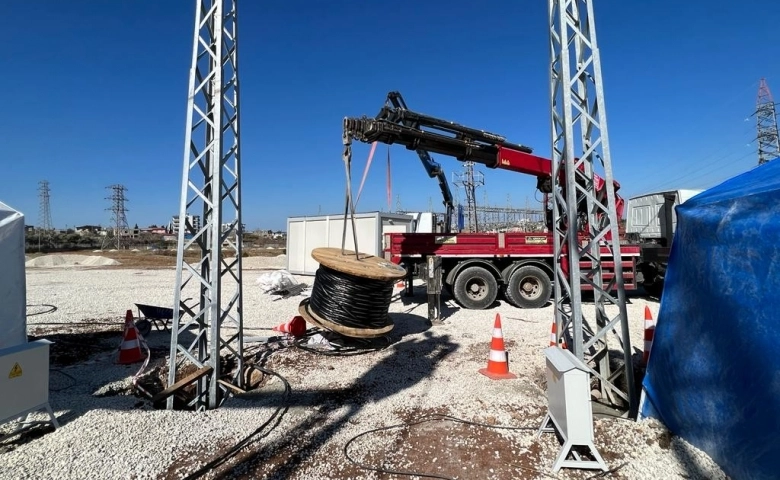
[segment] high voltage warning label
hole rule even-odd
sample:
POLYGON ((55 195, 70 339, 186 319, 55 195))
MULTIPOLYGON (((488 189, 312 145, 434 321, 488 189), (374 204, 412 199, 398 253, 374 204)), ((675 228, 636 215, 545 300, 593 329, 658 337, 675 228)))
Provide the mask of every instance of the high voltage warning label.
POLYGON ((8 378, 11 379, 19 377, 21 377, 23 373, 22 369, 18 362, 16 363, 15 363, 10 372, 8 378))

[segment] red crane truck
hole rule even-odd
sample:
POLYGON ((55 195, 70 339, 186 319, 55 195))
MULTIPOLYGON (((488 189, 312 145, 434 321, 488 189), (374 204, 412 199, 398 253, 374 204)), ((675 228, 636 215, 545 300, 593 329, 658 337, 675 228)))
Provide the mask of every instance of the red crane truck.
MULTIPOLYGON (((440 257, 443 284, 462 307, 470 309, 487 309, 501 296, 518 308, 538 308, 550 301, 553 285, 553 236, 548 233, 501 232, 497 233, 451 233, 452 197, 442 169, 430 156, 431 152, 514 172, 537 176, 537 189, 546 195, 552 192, 552 160, 534 155, 530 147, 508 142, 503 136, 440 119, 409 110, 399 92, 389 92, 385 105, 376 117, 346 117, 343 122, 345 137, 368 143, 400 144, 417 153, 430 176, 439 180, 445 204, 444 233, 390 233, 385 235, 384 255, 389 260, 406 268, 409 273, 406 283, 406 293, 411 295, 411 283, 414 278, 429 278, 427 257, 440 257)), ((636 289, 636 264, 640 256, 640 247, 631 245, 621 245, 623 275, 626 290, 636 289)), ((606 284, 614 275, 614 262, 605 262, 603 280, 606 284)), ((597 193, 606 197, 605 181, 597 176, 595 181, 597 193)), ((623 199, 616 195, 617 215, 621 218, 624 205, 623 199)), ((583 229, 585 206, 583 202, 577 224, 583 229)), ((552 222, 552 211, 546 206, 548 231, 552 222)), ((602 248, 602 256, 611 255, 607 248, 602 248)), ((583 262, 583 272, 589 267, 589 262, 583 262)), ((593 289, 587 284, 582 283, 583 290, 593 289)), ((615 182, 615 192, 620 185, 615 182)))

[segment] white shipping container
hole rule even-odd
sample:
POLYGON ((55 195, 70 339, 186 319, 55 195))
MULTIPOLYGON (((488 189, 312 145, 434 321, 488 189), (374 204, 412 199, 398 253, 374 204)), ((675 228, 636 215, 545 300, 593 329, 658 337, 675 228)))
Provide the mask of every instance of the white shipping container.
POLYGON ((626 233, 644 241, 659 239, 671 239, 676 229, 676 216, 675 207, 681 204, 701 192, 702 190, 682 189, 651 193, 630 198, 627 205, 627 218, 626 233))
MULTIPOLYGON (((320 264, 310 256, 313 249, 322 247, 341 248, 344 225, 344 214, 336 215, 289 217, 287 221, 287 271, 294 274, 305 275, 314 275, 320 264)), ((355 214, 355 230, 357 234, 358 252, 382 257, 384 248, 384 233, 404 233, 413 231, 413 217, 409 215, 375 212, 355 214)), ((348 216, 347 223, 345 249, 355 250, 351 221, 348 216)))

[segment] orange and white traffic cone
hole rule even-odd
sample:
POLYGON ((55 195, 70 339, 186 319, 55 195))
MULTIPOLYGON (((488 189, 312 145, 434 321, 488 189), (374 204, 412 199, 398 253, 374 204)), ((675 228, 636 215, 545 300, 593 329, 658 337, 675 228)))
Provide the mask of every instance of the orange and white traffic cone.
POLYGON ((517 378, 516 375, 509 372, 508 364, 508 360, 504 345, 500 314, 496 314, 487 368, 478 370, 480 373, 492 379, 512 379, 517 378))
POLYGON ((648 307, 646 305, 644 315, 644 348, 642 360, 642 366, 646 366, 648 362, 653 341, 656 324, 648 307))
POLYGON ((122 343, 119 348, 119 354, 117 363, 122 364, 129 364, 136 363, 143 360, 143 355, 140 342, 141 336, 133 321, 133 315, 131 310, 127 310, 126 314, 125 325, 122 343))
POLYGON ((299 337, 305 334, 307 328, 305 319, 300 316, 294 316, 289 322, 281 324, 271 330, 279 332, 286 333, 295 337, 299 337))
POLYGON ((548 346, 559 346, 560 348, 567 349, 567 345, 564 338, 561 338, 560 344, 558 344, 557 335, 557 324, 555 320, 553 320, 552 327, 551 326, 550 345, 548 346))

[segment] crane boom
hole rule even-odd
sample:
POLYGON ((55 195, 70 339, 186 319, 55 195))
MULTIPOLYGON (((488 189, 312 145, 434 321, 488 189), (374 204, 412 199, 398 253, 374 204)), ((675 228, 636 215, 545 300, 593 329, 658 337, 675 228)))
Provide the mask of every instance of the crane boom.
MULTIPOLYGON (((430 153, 434 153, 449 156, 461 161, 472 161, 494 169, 502 169, 537 177, 537 189, 546 194, 552 193, 552 160, 532 154, 534 149, 524 145, 510 142, 503 136, 409 110, 401 94, 395 91, 389 93, 385 104, 375 117, 345 117, 343 121, 344 134, 359 141, 367 143, 379 142, 390 145, 398 144, 417 152, 430 177, 438 178, 447 211, 447 232, 449 228, 452 209, 452 196, 441 166, 431 158, 430 153)), ((595 176, 595 189, 603 196, 607 192, 602 178, 595 176)), ((615 194, 618 215, 622 215, 624 200, 615 194)), ((614 182, 615 191, 619 190, 619 184, 614 182)), ((586 205, 582 204, 579 208, 584 212, 586 205)))
MULTIPOLYGON (((444 229, 447 234, 451 231, 452 216, 454 208, 452 193, 443 170, 438 162, 434 161, 429 152, 422 148, 415 148, 416 152, 422 163, 429 177, 437 179, 443 198, 443 204, 445 208, 445 212, 444 229)), ((405 101, 399 92, 390 92, 387 97, 385 105, 377 116, 377 119, 384 119, 389 115, 393 115, 399 111, 409 112, 405 101)), ((420 129, 420 122, 412 118, 401 118, 401 123, 409 128, 416 129, 420 129)))

